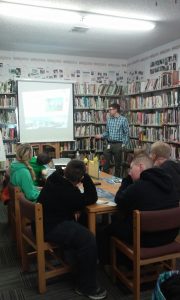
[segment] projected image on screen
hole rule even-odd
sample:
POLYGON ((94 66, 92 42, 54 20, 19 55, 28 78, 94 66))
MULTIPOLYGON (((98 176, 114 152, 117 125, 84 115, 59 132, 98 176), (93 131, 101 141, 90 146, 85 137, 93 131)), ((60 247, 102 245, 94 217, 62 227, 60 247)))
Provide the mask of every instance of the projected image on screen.
POLYGON ((68 124, 69 99, 69 90, 51 90, 44 92, 26 92, 22 93, 24 107, 25 125, 28 129, 35 129, 47 127, 66 128, 68 124), (39 111, 34 109, 38 101, 39 111))
POLYGON ((42 142, 65 141, 71 141, 74 139, 73 116, 73 84, 68 82, 68 83, 53 82, 39 81, 34 81, 20 80, 18 83, 18 102, 19 122, 20 142, 42 142))

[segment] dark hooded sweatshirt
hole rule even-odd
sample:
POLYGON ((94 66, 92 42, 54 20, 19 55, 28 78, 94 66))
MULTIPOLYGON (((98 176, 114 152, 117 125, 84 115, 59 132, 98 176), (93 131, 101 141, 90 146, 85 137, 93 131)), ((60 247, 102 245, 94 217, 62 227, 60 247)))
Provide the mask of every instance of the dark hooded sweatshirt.
POLYGON ((165 170, 167 174, 169 174, 172 178, 173 181, 178 194, 179 200, 180 202, 180 162, 176 162, 171 160, 166 160, 160 167, 165 170))
POLYGON ((49 176, 44 187, 41 192, 38 198, 38 202, 42 203, 43 208, 44 224, 45 233, 47 233, 52 229, 58 224, 64 221, 70 220, 74 220, 74 213, 83 209, 87 205, 95 203, 97 200, 97 194, 96 189, 89 175, 86 173, 82 182, 84 188, 84 192, 82 193, 79 188, 73 185, 72 183, 62 176, 62 173, 58 170, 53 173, 53 174, 49 176))
MULTIPOLYGON (((123 180, 122 184, 117 193, 115 198, 115 202, 117 203, 120 213, 120 216, 116 218, 113 228, 114 230, 114 235, 119 237, 132 244, 133 238, 133 210, 147 211, 167 209, 179 206, 178 196, 176 191, 172 180, 170 176, 168 176, 164 170, 160 168, 151 168, 141 172, 140 179, 133 183, 130 176, 123 180)), ((146 247, 150 247, 157 246, 169 243, 173 241, 178 233, 178 229, 174 229, 163 232, 152 233, 148 233, 144 234, 141 240, 141 245, 146 247)))

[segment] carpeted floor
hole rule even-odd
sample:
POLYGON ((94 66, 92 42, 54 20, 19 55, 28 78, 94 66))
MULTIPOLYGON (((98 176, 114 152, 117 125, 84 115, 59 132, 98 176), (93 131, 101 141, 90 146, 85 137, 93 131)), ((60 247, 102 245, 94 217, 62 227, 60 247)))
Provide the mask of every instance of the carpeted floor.
MULTIPOLYGON (((35 270, 30 273, 22 274, 20 263, 18 258, 16 254, 16 244, 12 241, 10 231, 7 222, 7 209, 0 201, 0 300, 54 300, 59 299, 63 300, 72 299, 77 299, 84 300, 88 298, 79 296, 74 293, 73 279, 71 274, 67 274, 65 275, 49 281, 48 284, 46 293, 42 295, 38 294, 37 287, 37 274, 35 270)), ((115 286, 111 281, 111 280, 104 272, 100 267, 98 270, 98 280, 102 286, 106 288, 108 292, 107 300, 132 300, 133 298, 132 294, 124 287, 118 283, 115 286)), ((141 293, 141 300, 150 300, 151 298, 152 290, 147 289, 141 293)))

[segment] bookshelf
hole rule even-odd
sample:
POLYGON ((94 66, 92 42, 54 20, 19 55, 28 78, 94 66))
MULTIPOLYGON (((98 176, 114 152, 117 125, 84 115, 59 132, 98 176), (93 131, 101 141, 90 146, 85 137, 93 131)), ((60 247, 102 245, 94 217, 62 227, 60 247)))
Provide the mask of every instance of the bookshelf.
POLYGON ((45 151, 50 152, 52 157, 75 157, 76 151, 79 150, 80 154, 84 156, 91 153, 102 153, 103 151, 105 142, 101 140, 95 141, 95 135, 103 133, 105 129, 108 110, 109 105, 113 102, 119 103, 124 111, 125 103, 122 101, 123 87, 115 84, 100 84, 102 85, 82 83, 84 84, 75 83, 74 88, 74 132, 75 140, 67 142, 52 143, 49 146, 48 143, 40 143, 32 144, 35 156, 40 152, 45 151))
POLYGON ((33 155, 36 156, 40 153, 45 152, 47 152, 48 153, 50 157, 55 158, 59 158, 60 156, 60 143, 58 142, 50 143, 46 142, 48 143, 32 143, 31 145, 33 149, 33 155))
MULTIPOLYGON (((170 144, 172 151, 171 155, 173 159, 180 159, 180 90, 180 86, 176 85, 170 86, 173 82, 170 78, 170 74, 168 72, 168 79, 163 79, 167 84, 167 81, 169 86, 160 84, 156 85, 157 89, 149 90, 149 86, 154 86, 155 79, 153 79, 153 84, 149 81, 147 82, 145 91, 135 93, 128 95, 127 107, 128 111, 128 116, 130 128, 130 138, 134 141, 134 145, 137 147, 146 144, 148 148, 154 141, 161 140, 170 144)), ((133 84, 132 88, 127 89, 133 91, 137 90, 137 87, 141 87, 142 85, 138 83, 135 89, 133 84)))
POLYGON ((6 162, 0 162, 0 182, 2 183, 4 176, 4 174, 9 166, 10 162, 14 159, 17 140, 17 98, 16 93, 15 82, 11 80, 4 82, 0 82, 0 128, 6 156, 6 162))
POLYGON ((75 84, 74 93, 74 114, 75 136, 76 141, 75 143, 74 150, 78 150, 81 152, 96 152, 102 153, 106 142, 101 140, 95 141, 95 134, 102 134, 105 130, 107 116, 108 112, 108 108, 110 104, 115 102, 120 104, 123 110, 124 108, 124 104, 122 99, 123 91, 123 87, 116 84, 99 84, 101 85, 93 84, 75 84))
MULTIPOLYGON (((75 141, 52 143, 40 143, 32 144, 34 156, 43 151, 49 152, 51 156, 57 158, 61 156, 65 156, 74 157, 77 149, 82 153, 86 154, 91 152, 95 153, 96 152, 102 153, 104 148, 104 141, 100 140, 96 141, 94 135, 103 133, 105 129, 108 110, 109 105, 114 102, 119 103, 124 110, 124 103, 122 99, 123 87, 116 84, 89 84, 85 83, 81 84, 78 83, 74 85, 74 123, 75 141)), ((16 82, 10 80, 4 83, 0 83, 0 126, 6 151, 6 155, 10 160, 15 156, 15 152, 17 140, 17 105, 16 82)))

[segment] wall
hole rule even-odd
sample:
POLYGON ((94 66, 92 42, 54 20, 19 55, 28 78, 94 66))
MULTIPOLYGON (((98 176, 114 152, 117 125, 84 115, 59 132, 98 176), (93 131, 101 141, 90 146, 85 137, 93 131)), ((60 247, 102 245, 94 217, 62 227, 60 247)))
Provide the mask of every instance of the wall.
POLYGON ((14 52, 0 51, 0 83, 9 79, 28 78, 36 79, 37 78, 47 79, 66 80, 73 80, 80 83, 86 82, 89 83, 105 83, 116 82, 121 85, 125 85, 127 81, 127 77, 126 70, 127 69, 126 60, 117 60, 113 59, 109 60, 105 59, 81 57, 66 56, 62 55, 42 54, 36 53, 18 52, 14 52))
POLYGON ((177 40, 146 52, 137 56, 133 57, 127 61, 127 78, 128 82, 137 81, 145 81, 152 78, 157 78, 162 72, 172 70, 180 70, 180 39, 177 40))

